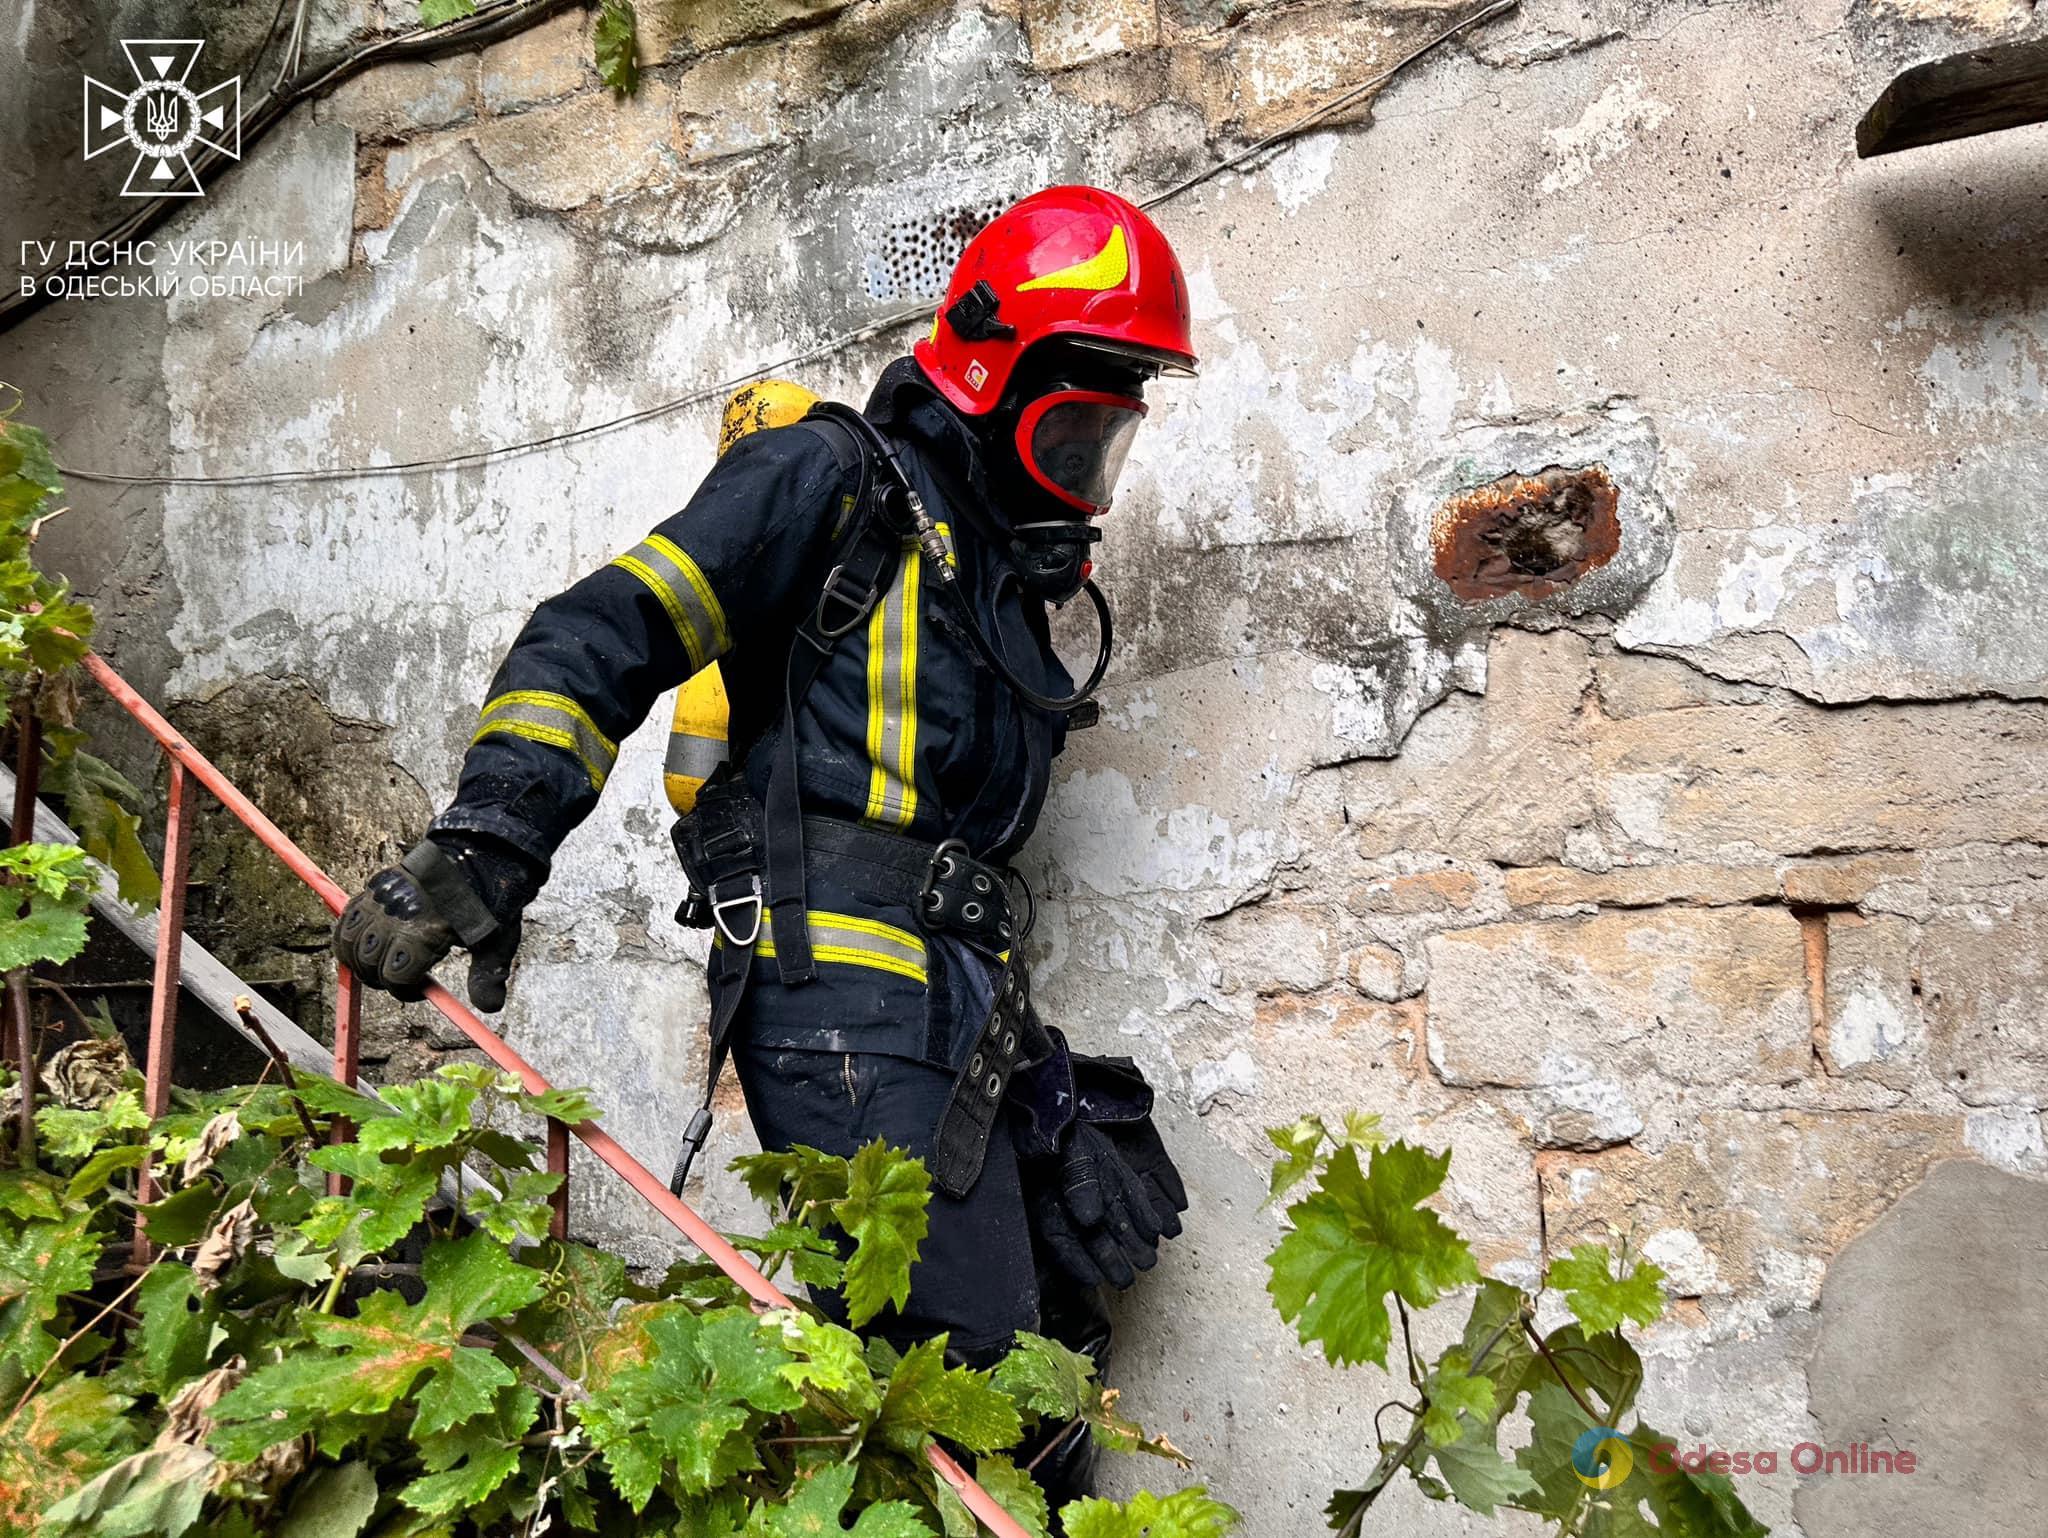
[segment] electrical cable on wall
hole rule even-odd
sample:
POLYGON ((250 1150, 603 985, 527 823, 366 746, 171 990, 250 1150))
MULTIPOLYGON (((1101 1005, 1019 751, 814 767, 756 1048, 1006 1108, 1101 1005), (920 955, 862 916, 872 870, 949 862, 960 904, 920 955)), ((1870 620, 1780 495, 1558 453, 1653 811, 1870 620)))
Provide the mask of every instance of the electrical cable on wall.
MULTIPOLYGON (((752 370, 621 416, 522 442, 385 465, 338 466, 226 475, 125 474, 59 465, 63 474, 81 480, 108 484, 237 487, 396 476, 464 468, 545 449, 645 422, 714 400, 722 400, 743 384, 763 377, 802 369, 884 333, 927 319, 930 307, 918 304, 832 336, 810 349, 765 363, 752 370)), ((1428 39, 1390 67, 1233 154, 1142 200, 1138 205, 1148 212, 1290 141, 1382 87, 1445 42, 1518 6, 1520 0, 1496 0, 1428 39)), ((359 69, 357 54, 291 95, 293 102, 359 69)), ((470 19, 503 20, 502 7, 470 19)), ((393 39, 364 51, 370 52, 407 39, 393 39)))

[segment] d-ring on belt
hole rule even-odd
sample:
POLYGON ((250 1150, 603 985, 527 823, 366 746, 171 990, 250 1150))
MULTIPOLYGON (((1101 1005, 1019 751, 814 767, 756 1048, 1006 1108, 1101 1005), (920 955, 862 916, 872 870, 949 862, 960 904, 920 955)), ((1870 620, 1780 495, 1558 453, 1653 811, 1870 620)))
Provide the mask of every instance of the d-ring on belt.
MULTIPOLYGON (((935 845, 815 814, 802 819, 802 846, 822 862, 840 858, 863 866, 861 885, 881 902, 912 911, 925 934, 955 934, 1001 967, 989 1016, 982 1022, 935 1129, 931 1177, 943 1192, 962 1196, 977 1180, 991 1128, 1014 1069, 1042 1059, 1052 1043, 1028 1007, 1028 985, 1014 948, 1031 925, 1016 923, 1006 871, 973 858, 965 842, 954 838, 935 845)), ((712 1126, 711 1101, 730 1048, 730 1033, 750 976, 763 913, 760 809, 742 781, 728 775, 706 783, 691 814, 676 823, 672 837, 693 889, 676 916, 686 926, 718 928, 721 939, 708 962, 717 1002, 711 1019, 705 1098, 687 1126, 670 1186, 679 1192, 712 1126)))

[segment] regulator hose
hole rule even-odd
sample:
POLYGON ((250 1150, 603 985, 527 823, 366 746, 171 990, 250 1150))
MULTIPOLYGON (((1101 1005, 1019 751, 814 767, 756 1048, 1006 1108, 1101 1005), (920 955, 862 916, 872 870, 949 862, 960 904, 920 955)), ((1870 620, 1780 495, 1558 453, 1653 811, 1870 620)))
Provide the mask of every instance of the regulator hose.
POLYGON ((1105 597, 1090 579, 1084 579, 1082 589, 1092 603, 1098 619, 1099 642, 1097 656, 1088 678, 1072 696, 1062 699, 1046 696, 1022 680, 1000 655, 981 628, 951 566, 943 562, 938 566, 942 574, 941 587, 951 596, 975 650, 1013 692, 1034 708, 1054 714, 1066 714, 1088 700, 1098 689, 1106 673, 1111 654, 1113 630, 1112 614, 1105 597))
POLYGON ((891 442, 863 413, 827 402, 813 410, 852 430, 878 454, 903 501, 913 531, 929 568, 939 574, 941 589, 948 594, 979 657, 1028 705, 1051 714, 1067 714, 1088 700, 1101 685, 1110 660, 1114 624, 1107 600, 1089 578, 1081 584, 1095 610, 1099 629, 1098 655, 1086 681, 1075 694, 1063 699, 1045 695, 1019 677, 983 632, 979 620, 959 583, 959 574, 942 535, 904 469, 891 442))

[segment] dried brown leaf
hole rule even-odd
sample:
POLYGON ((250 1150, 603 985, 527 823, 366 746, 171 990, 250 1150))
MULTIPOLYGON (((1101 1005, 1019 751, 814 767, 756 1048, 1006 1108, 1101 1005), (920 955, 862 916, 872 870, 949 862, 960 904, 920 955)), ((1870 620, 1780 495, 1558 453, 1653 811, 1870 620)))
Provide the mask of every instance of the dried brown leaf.
POLYGON ((125 1088, 128 1077, 134 1071, 124 1043, 117 1037, 87 1039, 67 1044, 52 1055, 42 1069, 41 1078, 45 1092, 57 1105, 74 1110, 94 1110, 125 1088))
POLYGON ((212 1166, 223 1150, 241 1135, 242 1130, 237 1111, 231 1109, 219 1113, 208 1122, 184 1161, 181 1171, 181 1184, 189 1184, 212 1166))
POLYGON ((1124 1416, 1118 1408, 1121 1391, 1115 1388, 1102 1388, 1098 1410, 1084 1416, 1091 1424, 1099 1439, 1121 1453, 1140 1452, 1168 1460, 1185 1469, 1194 1468, 1193 1460, 1163 1433, 1148 1435, 1140 1425, 1124 1416))
POLYGON ((257 1220, 251 1200, 246 1198, 221 1216, 200 1243, 191 1267, 196 1283, 202 1291, 210 1291, 220 1285, 226 1273, 247 1249, 254 1235, 257 1220))
POLYGON ((159 1447, 175 1444, 203 1446, 214 1428, 211 1409, 227 1392, 237 1386, 247 1374, 246 1360, 238 1354, 224 1365, 186 1383, 165 1406, 166 1422, 155 1441, 159 1447))
POLYGON ((246 1496, 268 1496, 280 1491, 306 1468, 312 1452, 310 1436, 302 1436, 272 1444, 254 1460, 223 1466, 217 1483, 235 1482, 246 1496))

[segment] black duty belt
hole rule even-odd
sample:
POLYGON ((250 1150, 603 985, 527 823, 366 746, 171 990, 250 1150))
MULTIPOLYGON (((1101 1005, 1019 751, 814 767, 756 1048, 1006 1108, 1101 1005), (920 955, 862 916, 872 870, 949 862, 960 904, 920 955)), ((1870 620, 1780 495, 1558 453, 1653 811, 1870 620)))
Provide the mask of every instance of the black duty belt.
MULTIPOLYGON (((926 935, 952 934, 984 952, 1000 970, 990 1015, 980 1026, 935 1130, 932 1176, 942 1191, 962 1196, 978 1178, 989 1134, 1014 1069, 1044 1057, 1050 1041, 1028 1008, 1028 981, 1014 951, 1036 915, 1029 904, 1021 926, 1016 917, 1008 871, 973 858, 965 842, 954 838, 935 845, 835 818, 814 815, 802 818, 802 847, 810 856, 856 862, 864 867, 862 886, 883 901, 912 912, 926 935)), ((756 802, 739 781, 721 778, 700 791, 696 811, 677 822, 673 837, 693 889, 675 916, 687 926, 718 928, 725 943, 714 948, 708 970, 716 974, 718 1004, 710 1023, 705 1098, 686 1130, 670 1187, 678 1194, 711 1127, 711 1098, 729 1049, 729 1037, 750 972, 754 943, 763 921, 761 817, 756 802)))
POLYGON ((963 841, 951 838, 935 845, 831 817, 807 816, 803 818, 803 841, 807 854, 855 860, 887 876, 886 898, 913 911, 925 932, 954 934, 997 956, 1011 950, 1021 934, 1014 912, 1008 873, 1004 869, 974 859, 963 841))
POLYGON ((935 845, 836 819, 816 816, 804 818, 804 848, 823 865, 829 858, 862 863, 864 884, 887 900, 912 909, 926 935, 951 934, 984 952, 999 969, 987 1018, 980 1022, 934 1130, 930 1169, 933 1184, 945 1195, 964 1197, 979 1177, 987 1145, 1014 1072, 1043 1060, 1053 1050, 1051 1039, 1030 1007, 1028 973, 1016 952, 1032 921, 1028 887, 1020 879, 1015 886, 1028 898, 1023 922, 1016 920, 1008 871, 973 858, 964 842, 953 838, 935 845))
POLYGON ((963 1197, 979 1178, 988 1142, 1013 1073, 1042 1061, 1053 1051, 1052 1039, 1030 1007, 1027 971, 1014 951, 1004 962, 991 1011, 960 1070, 934 1132, 930 1172, 935 1186, 948 1196, 963 1197))

